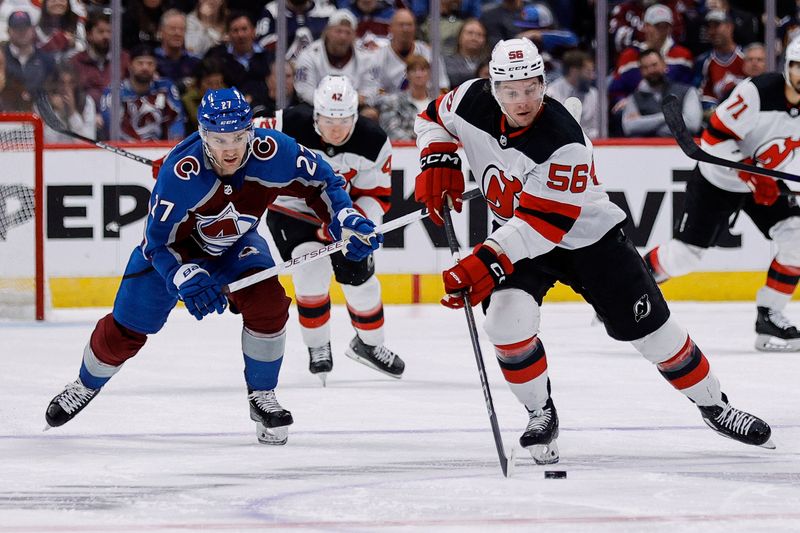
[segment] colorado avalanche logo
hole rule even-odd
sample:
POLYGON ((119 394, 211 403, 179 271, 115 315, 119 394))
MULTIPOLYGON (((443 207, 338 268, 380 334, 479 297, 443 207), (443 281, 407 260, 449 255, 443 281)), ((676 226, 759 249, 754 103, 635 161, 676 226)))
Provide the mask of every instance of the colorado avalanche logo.
POLYGON ((253 155, 257 158, 263 161, 269 160, 276 155, 278 149, 277 142, 271 137, 259 138, 261 137, 256 137, 252 144, 253 155))
POLYGON ((178 161, 175 165, 173 170, 175 175, 182 180, 190 180, 192 175, 199 175, 200 165, 198 159, 192 156, 186 156, 178 161))
POLYGON ((220 214, 208 216, 196 215, 196 230, 201 239, 200 245, 204 251, 215 256, 221 255, 245 233, 258 223, 259 219, 253 216, 239 213, 230 202, 220 214))
POLYGON ((800 145, 800 138, 787 137, 781 138, 771 139, 758 147, 755 151, 755 159, 763 167, 772 169, 789 164, 794 158, 794 152, 800 145))
POLYGON ((513 216, 519 195, 522 190, 523 186, 520 180, 513 176, 507 176, 504 171, 493 165, 491 165, 484 170, 481 182, 481 186, 485 194, 486 200, 495 216, 503 220, 508 220, 513 216))

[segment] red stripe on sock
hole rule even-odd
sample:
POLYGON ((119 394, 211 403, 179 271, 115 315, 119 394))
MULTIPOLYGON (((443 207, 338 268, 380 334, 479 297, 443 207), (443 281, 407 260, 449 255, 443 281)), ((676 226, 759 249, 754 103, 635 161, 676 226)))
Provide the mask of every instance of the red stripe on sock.
POLYGON ((704 355, 701 355, 701 359, 700 362, 696 368, 688 374, 672 381, 671 384, 677 389, 682 390, 694 386, 705 378, 708 374, 710 370, 710 366, 704 355))
POLYGON ((528 382, 542 375, 547 369, 547 362, 545 355, 533 364, 525 368, 516 370, 510 370, 500 367, 507 382, 516 384, 520 384, 528 382))
POLYGON ((766 286, 771 288, 781 293, 789 295, 793 294, 796 288, 796 284, 792 284, 784 283, 768 277, 766 282, 766 286))

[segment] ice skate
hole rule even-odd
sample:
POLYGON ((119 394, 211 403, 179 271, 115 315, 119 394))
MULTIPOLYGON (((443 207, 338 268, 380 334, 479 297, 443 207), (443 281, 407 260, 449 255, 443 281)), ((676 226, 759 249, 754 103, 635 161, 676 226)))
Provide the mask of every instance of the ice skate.
POLYGON ((722 405, 702 406, 698 407, 706 424, 719 434, 746 444, 764 447, 770 449, 776 449, 771 440, 771 428, 766 422, 755 416, 732 407, 729 403, 726 395, 722 393, 722 405))
POLYGON ((387 375, 398 379, 401 378, 405 365, 403 361, 400 357, 384 346, 372 346, 366 344, 356 335, 352 340, 345 352, 347 356, 365 365, 375 369, 387 375))
POLYGON ((757 318, 755 326, 756 336, 755 348, 760 351, 776 352, 795 351, 800 351, 800 331, 793 325, 789 321, 779 310, 759 306, 757 309, 757 318))
POLYGON ((529 412, 529 423, 519 441, 521 446, 529 451, 537 464, 553 464, 559 462, 559 454, 557 444, 559 429, 557 411, 550 397, 542 409, 529 412))
POLYGON ((309 371, 319 377, 324 387, 326 383, 327 374, 331 371, 333 366, 331 346, 329 342, 324 345, 319 347, 309 347, 309 371))
POLYGON ((283 408, 276 399, 274 390, 256 390, 249 393, 248 398, 250 406, 250 418, 257 423, 257 437, 259 442, 263 444, 278 445, 286 444, 288 437, 288 426, 294 422, 291 413, 283 408))
POLYGON ((45 430, 62 425, 74 418, 100 391, 100 389, 92 389, 84 386, 80 379, 76 379, 75 381, 66 385, 63 391, 54 397, 49 404, 46 410, 45 416, 47 425, 45 430))

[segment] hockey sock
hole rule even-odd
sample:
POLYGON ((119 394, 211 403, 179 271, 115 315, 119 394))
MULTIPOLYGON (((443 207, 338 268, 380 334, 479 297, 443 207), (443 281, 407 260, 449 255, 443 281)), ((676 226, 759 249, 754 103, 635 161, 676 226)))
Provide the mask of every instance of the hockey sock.
POLYGON ((774 308, 782 309, 791 297, 795 290, 800 279, 800 267, 795 267, 781 264, 777 260, 773 260, 770 266, 767 274, 766 287, 778 293, 774 299, 779 300, 778 305, 773 305, 766 304, 763 306, 774 308))
POLYGON ((678 353, 665 361, 657 364, 657 368, 661 374, 670 384, 689 398, 698 405, 713 405, 721 402, 721 394, 718 380, 710 369, 709 363, 705 356, 689 336, 678 353))
POLYGON ((536 335, 525 340, 511 344, 501 345, 495 345, 496 356, 502 372, 512 391, 518 399, 530 411, 542 408, 549 397, 546 353, 543 345, 536 335))
POLYGON ((285 328, 275 333, 260 333, 252 331, 245 327, 242 332, 242 347, 245 365, 244 374, 249 390, 272 390, 277 386, 279 374, 285 349, 285 341, 286 337, 285 328))
POLYGON ((296 298, 301 331, 304 342, 307 346, 316 347, 325 345, 330 339, 330 328, 329 324, 331 305, 329 293, 327 293, 323 295, 313 296, 302 295, 296 294, 296 298))
POLYGON ((341 284, 347 303, 347 308, 351 318, 351 322, 359 337, 365 344, 373 346, 380 346, 384 344, 385 339, 383 326, 384 322, 384 312, 382 303, 380 282, 373 274, 367 281, 359 285, 353 285, 341 284))

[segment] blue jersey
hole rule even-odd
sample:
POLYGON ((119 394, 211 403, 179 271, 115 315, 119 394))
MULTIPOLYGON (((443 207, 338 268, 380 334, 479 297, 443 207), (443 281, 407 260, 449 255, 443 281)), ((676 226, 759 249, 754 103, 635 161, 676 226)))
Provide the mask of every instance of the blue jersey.
POLYGON ((246 164, 231 176, 219 177, 205 156, 199 133, 194 133, 172 149, 163 163, 151 196, 144 240, 141 249, 145 257, 163 277, 167 278, 170 272, 179 264, 220 256, 244 235, 256 231, 259 221, 276 197, 283 195, 302 197, 323 221, 328 222, 339 210, 353 206, 344 188, 345 182, 323 159, 288 136, 277 131, 257 128, 252 146, 252 152, 246 164))

